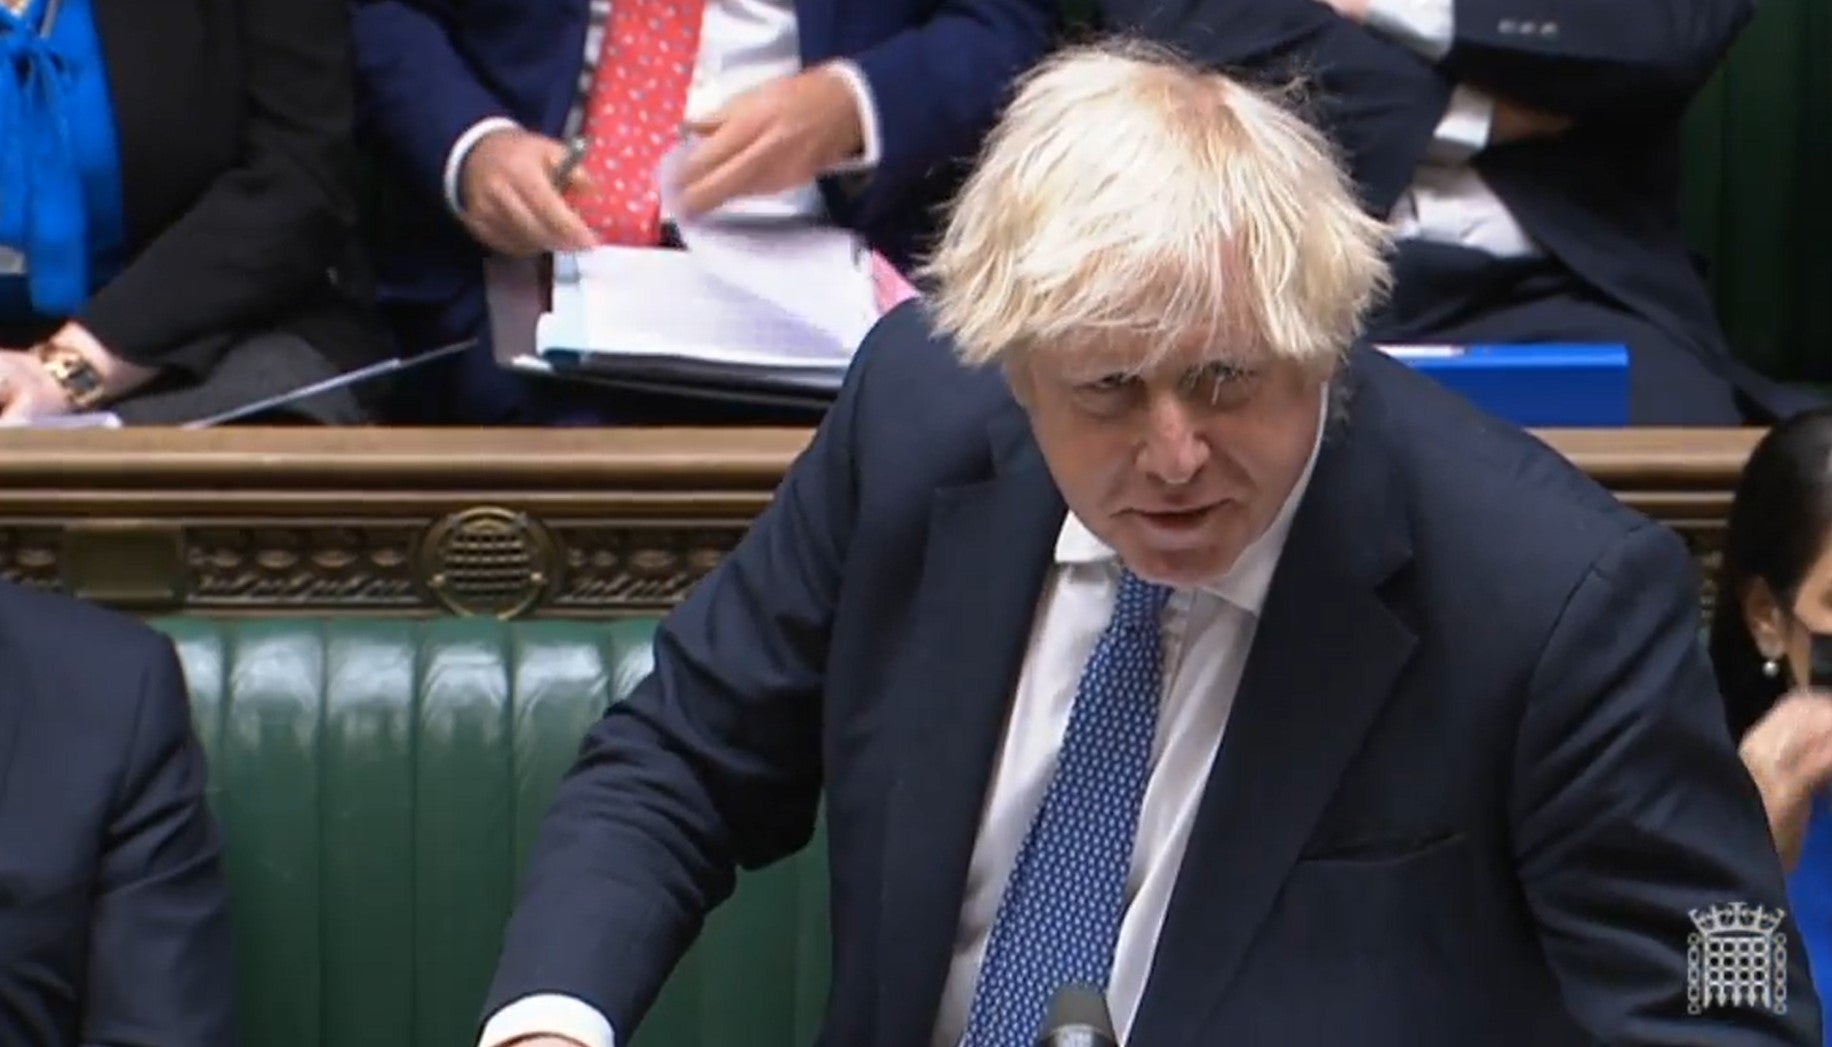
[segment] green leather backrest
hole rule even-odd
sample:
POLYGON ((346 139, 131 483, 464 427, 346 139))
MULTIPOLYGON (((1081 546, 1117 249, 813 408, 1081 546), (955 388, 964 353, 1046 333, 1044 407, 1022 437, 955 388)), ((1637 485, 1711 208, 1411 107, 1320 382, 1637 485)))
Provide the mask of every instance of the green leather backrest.
MULTIPOLYGON (((648 671, 653 623, 305 620, 213 621, 190 618, 154 622, 176 641, 193 696, 195 718, 211 763, 213 805, 225 832, 235 911, 243 1020, 250 1047, 461 1047, 472 1042, 515 882, 543 811, 587 728, 648 671)), ((816 1030, 826 985, 825 890, 818 841, 805 855, 745 879, 674 976, 635 1042, 654 1045, 807 1044, 816 1030)))

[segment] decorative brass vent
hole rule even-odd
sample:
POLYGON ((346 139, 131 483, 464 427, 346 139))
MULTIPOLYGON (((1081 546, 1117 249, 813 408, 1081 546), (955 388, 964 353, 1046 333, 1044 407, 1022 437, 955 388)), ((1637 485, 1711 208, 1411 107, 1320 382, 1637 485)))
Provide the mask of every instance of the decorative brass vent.
POLYGON ((470 616, 515 617, 537 604, 556 582, 560 556, 553 538, 542 525, 524 513, 497 507, 481 507, 455 513, 436 522, 425 535, 420 551, 421 575, 432 595, 452 613, 470 616))

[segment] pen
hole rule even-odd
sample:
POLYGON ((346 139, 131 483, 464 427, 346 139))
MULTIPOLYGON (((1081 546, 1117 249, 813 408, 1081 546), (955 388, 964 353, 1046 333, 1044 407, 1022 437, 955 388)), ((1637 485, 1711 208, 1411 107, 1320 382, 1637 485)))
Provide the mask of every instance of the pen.
POLYGON ((564 191, 584 158, 587 150, 587 140, 582 136, 571 139, 566 153, 554 170, 552 177, 552 184, 557 191, 564 191))

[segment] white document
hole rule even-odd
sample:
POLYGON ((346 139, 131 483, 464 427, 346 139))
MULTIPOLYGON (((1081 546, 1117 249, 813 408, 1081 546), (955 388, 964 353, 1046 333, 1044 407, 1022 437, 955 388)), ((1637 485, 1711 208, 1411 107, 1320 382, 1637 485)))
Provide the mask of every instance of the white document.
POLYGON ((0 422, 0 428, 26 428, 63 430, 100 428, 107 429, 123 428, 123 421, 113 412, 92 412, 41 416, 33 418, 0 422))
MULTIPOLYGON (((630 357, 647 356, 761 371, 843 371, 878 315, 869 253, 850 231, 801 219, 779 220, 718 216, 676 221, 685 250, 609 246, 556 258, 551 310, 537 325, 536 349, 630 357)), ((664 160, 661 170, 664 208, 673 213, 673 176, 682 156, 679 149, 664 160)))

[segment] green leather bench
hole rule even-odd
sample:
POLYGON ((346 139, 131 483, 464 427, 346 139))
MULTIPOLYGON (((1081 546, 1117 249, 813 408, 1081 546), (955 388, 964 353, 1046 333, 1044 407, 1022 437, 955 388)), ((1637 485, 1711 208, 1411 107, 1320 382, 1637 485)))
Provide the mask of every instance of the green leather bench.
MULTIPOLYGON (((459 1047, 472 1043, 516 879, 542 813, 588 726, 648 671, 653 621, 615 623, 267 619, 226 622, 186 618, 154 622, 176 640, 191 688, 196 721, 211 762, 214 806, 225 832, 234 902, 245 1041, 254 1047, 459 1047)), ((744 879, 680 967, 634 1042, 669 1047, 721 1044, 789 1045, 813 1042, 826 988, 825 885, 818 838, 804 855, 744 879)))

